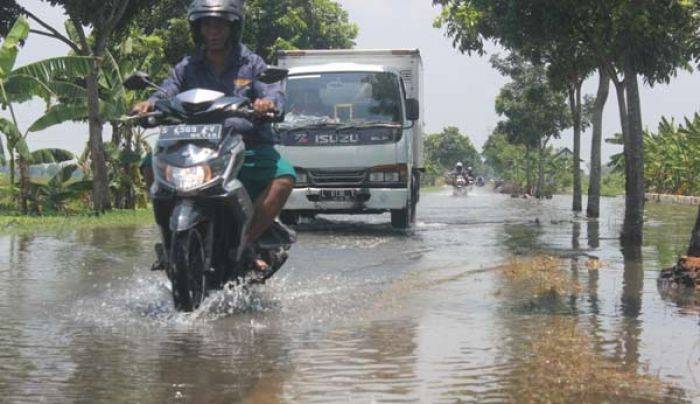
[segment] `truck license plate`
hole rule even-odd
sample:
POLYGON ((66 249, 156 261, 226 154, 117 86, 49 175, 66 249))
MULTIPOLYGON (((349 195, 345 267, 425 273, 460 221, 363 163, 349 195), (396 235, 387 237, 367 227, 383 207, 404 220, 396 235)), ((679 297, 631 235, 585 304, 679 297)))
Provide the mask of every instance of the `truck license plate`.
POLYGON ((351 201, 355 199, 354 191, 350 190, 323 190, 321 193, 321 199, 331 201, 351 201))

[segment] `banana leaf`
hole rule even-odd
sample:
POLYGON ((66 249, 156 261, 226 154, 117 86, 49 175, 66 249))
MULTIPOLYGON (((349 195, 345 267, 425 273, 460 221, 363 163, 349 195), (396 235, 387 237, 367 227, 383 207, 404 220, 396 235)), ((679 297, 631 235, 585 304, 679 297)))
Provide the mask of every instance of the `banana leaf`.
POLYGON ((53 187, 63 187, 63 185, 71 179, 75 171, 80 168, 75 164, 71 164, 64 167, 48 181, 48 186, 53 187))
POLYGON ((0 117, 0 133, 5 134, 8 144, 8 148, 13 148, 14 144, 18 139, 23 137, 17 128, 14 123, 4 118, 0 117))
POLYGON ((88 113, 86 105, 57 104, 57 105, 51 107, 47 113, 32 124, 29 129, 29 132, 37 132, 52 126, 70 121, 79 121, 87 119, 88 113))
POLYGON ((20 16, 16 21, 0 47, 0 80, 3 80, 10 75, 14 67, 19 50, 19 46, 27 37, 29 33, 29 24, 25 16, 20 16))
POLYGON ((31 164, 55 164, 73 160, 77 158, 75 155, 69 151, 61 149, 55 148, 49 148, 37 150, 31 153, 31 164))

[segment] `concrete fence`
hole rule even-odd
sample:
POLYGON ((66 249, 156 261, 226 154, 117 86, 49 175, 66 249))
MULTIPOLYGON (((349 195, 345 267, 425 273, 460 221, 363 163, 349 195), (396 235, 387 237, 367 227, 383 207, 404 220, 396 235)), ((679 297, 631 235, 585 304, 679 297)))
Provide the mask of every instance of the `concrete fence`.
POLYGON ((646 200, 653 203, 668 204, 693 205, 697 206, 700 205, 700 196, 688 196, 674 195, 662 194, 648 193, 645 194, 646 200))

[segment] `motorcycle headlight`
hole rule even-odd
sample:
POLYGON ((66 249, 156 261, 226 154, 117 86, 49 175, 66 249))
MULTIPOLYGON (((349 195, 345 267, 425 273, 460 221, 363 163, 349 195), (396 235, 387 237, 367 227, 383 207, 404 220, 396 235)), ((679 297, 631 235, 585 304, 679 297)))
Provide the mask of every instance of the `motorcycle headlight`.
POLYGON ((183 168, 172 166, 167 166, 165 172, 165 177, 166 181, 173 185, 177 190, 190 190, 201 186, 212 180, 212 170, 208 164, 204 164, 196 166, 183 168))

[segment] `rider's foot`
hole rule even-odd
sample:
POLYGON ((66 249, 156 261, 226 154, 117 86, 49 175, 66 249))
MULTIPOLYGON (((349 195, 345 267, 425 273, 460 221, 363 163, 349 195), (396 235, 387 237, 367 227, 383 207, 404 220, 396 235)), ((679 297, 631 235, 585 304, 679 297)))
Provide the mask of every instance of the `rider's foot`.
POLYGON ((268 263, 261 259, 258 258, 253 261, 255 268, 255 270, 262 272, 266 272, 269 268, 270 267, 268 263))

